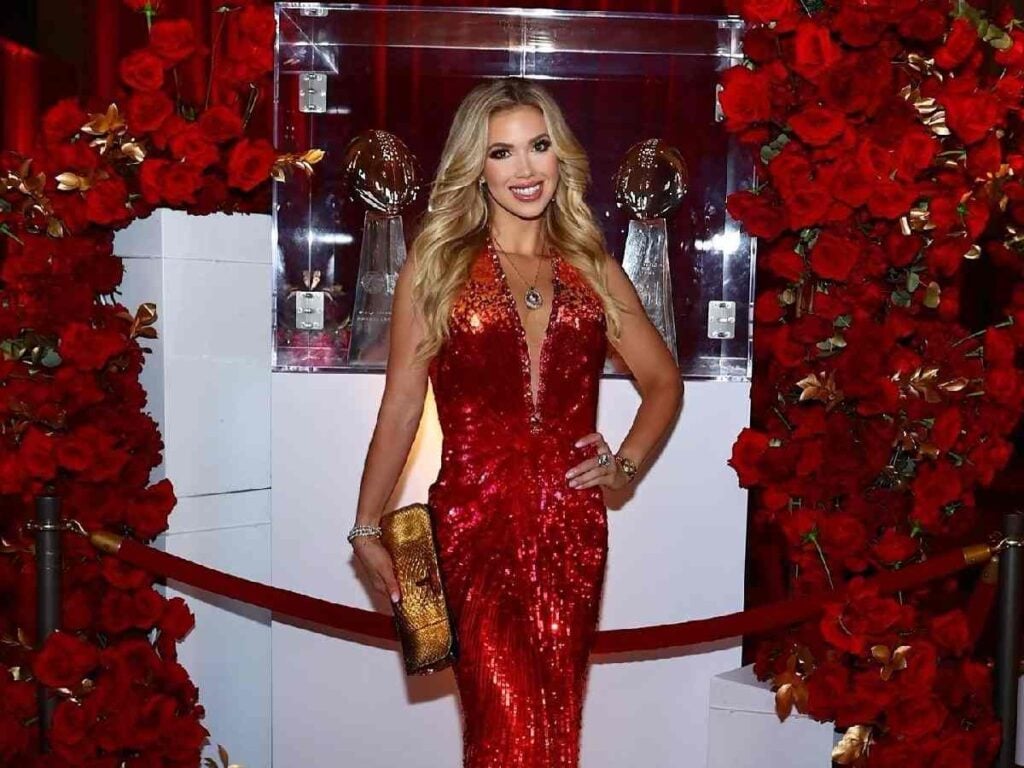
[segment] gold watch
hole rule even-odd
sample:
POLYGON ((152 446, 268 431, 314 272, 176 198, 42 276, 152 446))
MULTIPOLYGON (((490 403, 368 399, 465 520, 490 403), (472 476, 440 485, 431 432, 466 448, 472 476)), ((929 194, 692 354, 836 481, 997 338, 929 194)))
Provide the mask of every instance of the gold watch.
POLYGON ((637 464, 627 457, 615 454, 614 458, 631 483, 637 471, 637 464))

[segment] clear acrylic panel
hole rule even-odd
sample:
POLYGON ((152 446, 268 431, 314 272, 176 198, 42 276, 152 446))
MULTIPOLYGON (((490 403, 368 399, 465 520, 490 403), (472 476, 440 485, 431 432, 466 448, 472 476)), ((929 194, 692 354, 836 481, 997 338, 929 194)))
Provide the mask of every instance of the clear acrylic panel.
MULTIPOLYGON (((729 380, 750 379, 754 243, 725 212, 726 195, 753 182, 752 160, 725 131, 716 102, 719 73, 740 60, 741 20, 727 17, 507 9, 401 7, 348 4, 277 3, 278 37, 275 82, 275 141, 280 152, 327 151, 312 177, 299 174, 275 188, 275 249, 274 370, 311 371, 384 371, 387 353, 350 355, 354 309, 368 302, 358 285, 364 226, 371 230, 366 206, 347 184, 341 156, 352 137, 375 128, 398 136, 418 159, 423 185, 416 200, 400 213, 407 241, 426 205, 429 186, 457 104, 477 84, 487 78, 518 76, 538 79, 555 96, 591 160, 592 183, 588 202, 602 226, 610 252, 623 260, 633 215, 616 204, 613 178, 629 147, 654 137, 679 150, 688 168, 689 187, 680 207, 669 215, 654 242, 666 243, 677 357, 684 377, 729 380)), ((605 375, 629 376, 621 360, 608 359, 605 375)), ((367 284, 387 294, 394 282, 379 275, 367 284)), ((395 221, 372 223, 395 242, 395 221)))

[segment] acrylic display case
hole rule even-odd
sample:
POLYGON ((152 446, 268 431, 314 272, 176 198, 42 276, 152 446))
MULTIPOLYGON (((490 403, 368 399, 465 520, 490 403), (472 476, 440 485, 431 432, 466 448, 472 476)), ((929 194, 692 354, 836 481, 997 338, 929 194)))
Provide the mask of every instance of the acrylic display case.
MULTIPOLYGON (((456 106, 472 87, 490 77, 517 76, 537 79, 552 93, 590 157, 592 181, 588 202, 604 232, 609 251, 622 261, 634 213, 618 204, 614 178, 629 148, 652 138, 678 150, 685 163, 689 184, 679 207, 663 218, 677 359, 686 378, 739 380, 750 379, 754 243, 725 213, 726 195, 751 185, 754 165, 724 129, 717 101, 719 72, 740 61, 741 21, 728 17, 506 9, 440 8, 303 3, 277 3, 278 36, 275 81, 275 139, 279 152, 326 150, 312 177, 299 174, 275 188, 275 238, 274 369, 281 371, 384 371, 387 355, 352 355, 353 329, 372 315, 386 324, 398 263, 367 273, 363 233, 376 226, 379 241, 413 238, 417 219, 425 210, 431 182, 456 106), (419 194, 388 225, 356 194, 342 159, 351 139, 374 128, 398 137, 415 157, 421 170, 419 194)), ((629 376, 620 360, 607 360, 606 376, 629 376)))

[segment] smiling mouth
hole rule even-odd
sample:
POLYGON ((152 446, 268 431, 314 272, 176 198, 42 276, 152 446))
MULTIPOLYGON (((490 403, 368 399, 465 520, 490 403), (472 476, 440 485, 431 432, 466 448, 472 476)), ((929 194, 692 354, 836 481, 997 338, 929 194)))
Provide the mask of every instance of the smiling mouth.
POLYGON ((526 202, 534 201, 539 198, 543 186, 543 182, 538 182, 528 186, 510 187, 510 190, 517 199, 526 202))

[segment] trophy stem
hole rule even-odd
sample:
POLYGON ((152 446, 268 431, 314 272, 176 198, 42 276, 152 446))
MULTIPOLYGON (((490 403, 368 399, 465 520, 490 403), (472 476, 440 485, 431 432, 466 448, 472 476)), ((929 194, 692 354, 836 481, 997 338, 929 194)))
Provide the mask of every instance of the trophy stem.
POLYGON ((398 273, 407 256, 401 216, 368 211, 365 215, 352 319, 351 341, 348 354, 348 363, 353 366, 375 366, 387 363, 389 344, 389 329, 394 291, 398 273))
POLYGON ((649 318, 661 335, 677 363, 678 359, 676 331, 669 260, 666 221, 662 217, 646 220, 630 220, 622 267, 633 284, 649 318))

